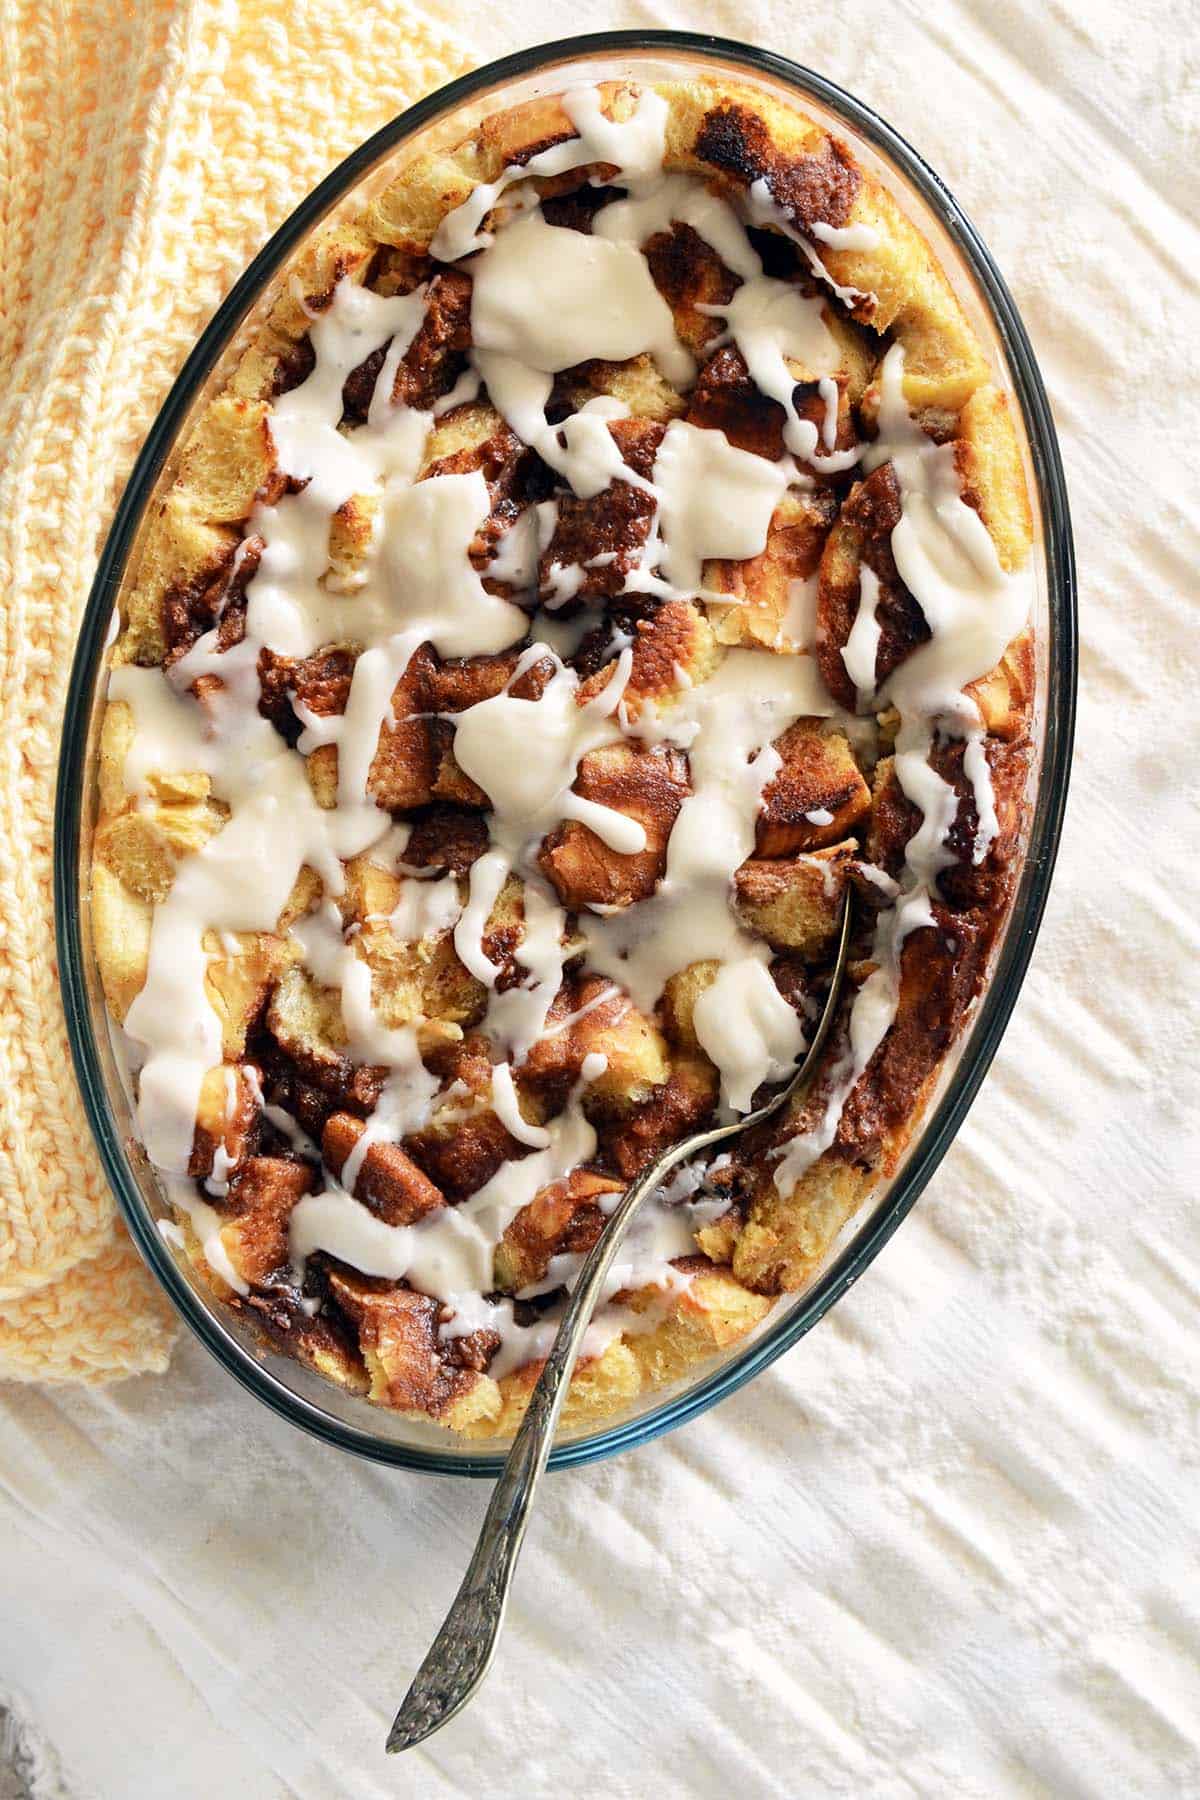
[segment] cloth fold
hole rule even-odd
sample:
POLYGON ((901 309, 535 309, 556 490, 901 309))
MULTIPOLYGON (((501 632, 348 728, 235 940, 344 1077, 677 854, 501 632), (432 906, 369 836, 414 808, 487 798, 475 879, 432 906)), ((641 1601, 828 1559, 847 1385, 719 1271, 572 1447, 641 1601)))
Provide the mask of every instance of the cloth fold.
POLYGON ((274 228, 341 157, 404 107, 468 65, 467 53, 447 32, 400 0, 360 7, 351 0, 57 0, 8 0, 0 9, 0 440, 7 446, 0 486, 0 800, 7 849, 0 871, 0 1378, 92 1381, 165 1367, 174 1328, 169 1311, 126 1237, 94 1148, 71 1068, 57 981, 52 910, 53 797, 62 711, 78 623, 112 508, 138 448, 193 340, 237 274, 274 228))

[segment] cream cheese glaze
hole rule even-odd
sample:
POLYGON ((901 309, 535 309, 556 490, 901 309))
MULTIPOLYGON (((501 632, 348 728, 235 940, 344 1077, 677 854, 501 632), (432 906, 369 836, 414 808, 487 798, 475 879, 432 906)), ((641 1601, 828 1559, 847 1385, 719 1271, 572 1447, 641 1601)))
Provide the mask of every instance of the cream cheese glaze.
MULTIPOLYGON (((346 1057, 384 1072, 380 1097, 337 1172, 327 1166, 289 1214, 289 1256, 298 1281, 314 1253, 443 1302, 442 1337, 496 1333, 495 1378, 544 1353, 554 1316, 530 1325, 493 1279, 500 1241, 537 1196, 596 1158, 588 1092, 607 1075, 603 1051, 587 1056, 563 1109, 542 1119, 523 1105, 522 1071, 546 1044, 621 997, 649 1018, 680 971, 702 962, 718 968, 694 1005, 694 1042, 716 1072, 726 1113, 748 1112, 761 1085, 784 1079, 805 1047, 803 1017, 772 976, 773 950, 733 905, 735 876, 754 854, 766 792, 783 767, 777 741, 798 722, 853 724, 830 697, 814 658, 817 575, 792 578, 775 646, 726 648, 702 680, 678 667, 668 698, 630 697, 638 647, 618 630, 599 682, 571 667, 581 631, 552 613, 575 602, 605 558, 556 565, 537 582, 561 512, 557 499, 532 504, 480 553, 496 500, 481 468, 420 478, 435 424, 480 392, 576 501, 592 501, 623 482, 647 507, 645 539, 617 592, 732 604, 711 586, 713 565, 763 557, 781 502, 813 492, 814 479, 892 465, 900 500, 890 551, 929 636, 878 683, 884 592, 867 563, 842 658, 863 715, 896 709, 895 778, 919 817, 898 883, 864 863, 881 901, 870 954, 816 1124, 774 1149, 773 1184, 785 1197, 834 1140, 847 1098, 896 1020, 905 940, 932 929, 959 794, 930 761, 936 744, 959 740, 976 815, 973 863, 981 866, 1000 831, 981 714, 965 690, 993 670, 1029 616, 1029 575, 1005 573, 980 513, 964 501, 952 444, 935 444, 908 411, 900 342, 882 360, 875 442, 838 451, 839 353, 821 294, 766 273, 750 231, 768 226, 795 241, 823 291, 851 307, 874 298, 831 277, 812 239, 830 252, 870 252, 880 236, 869 223, 798 228, 761 178, 737 203, 695 175, 663 172, 667 103, 648 89, 622 123, 606 116, 598 89, 577 88, 562 103, 578 134, 483 182, 438 225, 431 252, 471 276, 469 368, 426 411, 393 399, 398 373, 425 320, 430 283, 388 298, 343 278, 311 325, 312 372, 271 404, 268 432, 285 491, 256 503, 244 528, 262 547, 245 592, 245 635, 230 649, 214 627, 168 668, 115 667, 108 694, 133 716, 122 779, 140 806, 164 772, 203 771, 227 814, 219 830, 183 860, 153 916, 146 976, 123 1021, 138 1058, 138 1130, 216 1274, 245 1294, 220 1231, 225 1218, 186 1181, 204 1079, 222 1060, 221 1024, 205 988, 213 934, 271 933, 305 867, 318 875, 324 896, 289 927, 296 964, 338 998, 346 1057), (400 900, 381 922, 402 946, 445 940, 488 995, 481 1029, 495 1053, 486 1102, 519 1149, 464 1199, 405 1224, 388 1223, 355 1194, 375 1148, 399 1144, 463 1100, 428 1070, 420 1024, 386 1025, 375 1010, 371 968, 339 910, 347 861, 367 854, 403 880, 400 900), (733 347, 759 394, 782 410, 782 454, 764 455, 678 416, 665 422, 644 475, 625 462, 614 428, 635 418, 626 399, 599 393, 550 421, 556 378, 596 358, 619 365, 644 356, 680 392, 692 387, 698 366, 652 273, 645 245, 678 225, 694 232, 738 281, 729 299, 698 307, 713 320, 712 349, 733 347), (406 831, 372 795, 372 771, 401 681, 427 645, 443 660, 520 653, 502 688, 439 716, 452 731, 454 764, 486 798, 487 845, 462 879, 405 865, 406 831), (687 774, 653 890, 634 903, 564 906, 537 855, 547 835, 582 826, 619 858, 638 859, 650 843, 640 818, 578 792, 584 759, 631 746, 641 755, 683 758, 687 774), (294 706, 302 730, 293 748, 259 711, 261 654, 302 660, 332 644, 356 650, 342 710, 294 706), (603 165, 621 196, 597 206, 588 233, 548 222, 532 182, 603 165), (351 583, 330 580, 330 522, 363 496, 372 503, 371 541, 351 583), (488 950, 489 920, 514 876, 521 883, 522 931, 508 966, 488 950), (576 1010, 551 1016, 578 950, 604 986, 576 1010), (372 357, 382 357, 364 424, 345 427, 346 381, 372 357), (336 747, 336 805, 318 805, 303 759, 336 747), (797 411, 802 382, 816 384, 818 421, 797 411)), ((662 1195, 624 1251, 610 1291, 686 1286, 695 1230, 724 1210, 695 1172, 693 1190, 662 1195)), ((594 1326, 592 1354, 648 1317, 610 1304, 594 1326)), ((566 1252, 516 1302, 569 1285, 580 1257, 566 1252)), ((286 1110, 267 1106, 273 1125, 316 1151, 286 1110)), ((809 827, 832 827, 833 810, 806 810, 809 827)))

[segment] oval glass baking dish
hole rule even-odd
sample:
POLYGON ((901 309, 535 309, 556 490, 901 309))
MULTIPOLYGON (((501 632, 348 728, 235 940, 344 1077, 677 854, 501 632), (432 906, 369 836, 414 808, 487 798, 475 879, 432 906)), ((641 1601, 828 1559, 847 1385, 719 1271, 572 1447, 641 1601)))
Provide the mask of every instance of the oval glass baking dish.
POLYGON ((641 1443, 681 1423, 735 1390, 797 1341, 863 1271, 914 1203, 952 1139, 986 1071, 1019 991, 1047 896, 1065 801, 1073 727, 1076 668, 1074 568, 1066 494, 1053 424, 1033 353, 1011 298, 987 250, 940 180, 889 126, 841 89, 780 57, 733 43, 676 32, 622 33, 586 37, 522 52, 450 84, 381 130, 318 187, 253 261, 198 341, 150 433, 115 516, 85 613, 66 708, 56 816, 56 915, 64 1002, 76 1069, 100 1153, 135 1242, 183 1318, 231 1373, 282 1416, 337 1446, 393 1464, 438 1473, 494 1475, 504 1454, 366 1403, 269 1349, 215 1299, 158 1228, 170 1212, 134 1133, 130 1105, 115 1055, 91 944, 88 890, 104 656, 116 601, 147 515, 176 472, 176 452, 200 408, 224 380, 293 256, 317 228, 396 175, 410 157, 455 141, 489 112, 579 80, 654 79, 701 71, 755 85, 799 106, 841 137, 919 225, 943 264, 1014 408, 1033 506, 1038 659, 1031 825, 1015 898, 980 1003, 943 1068, 937 1090, 895 1176, 880 1185, 830 1250, 806 1289, 781 1298, 755 1333, 670 1386, 648 1391, 603 1427, 560 1441, 551 1466, 567 1466, 641 1443))

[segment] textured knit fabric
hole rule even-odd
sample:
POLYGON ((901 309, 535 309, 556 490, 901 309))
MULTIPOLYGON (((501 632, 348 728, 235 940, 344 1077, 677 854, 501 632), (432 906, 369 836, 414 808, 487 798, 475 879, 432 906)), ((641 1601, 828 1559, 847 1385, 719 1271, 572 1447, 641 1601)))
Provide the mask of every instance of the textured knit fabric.
POLYGON ((464 51, 399 0, 275 0, 237 5, 214 0, 5 0, 0 6, 0 437, 6 448, 0 486, 0 810, 6 841, 0 868, 0 1377, 90 1380, 165 1366, 173 1329, 165 1306, 125 1236, 91 1140, 72 1073, 57 985, 52 914, 52 807, 60 724, 75 635, 105 527, 142 438, 195 337, 244 264, 293 207, 344 154, 403 107, 465 66, 464 51))

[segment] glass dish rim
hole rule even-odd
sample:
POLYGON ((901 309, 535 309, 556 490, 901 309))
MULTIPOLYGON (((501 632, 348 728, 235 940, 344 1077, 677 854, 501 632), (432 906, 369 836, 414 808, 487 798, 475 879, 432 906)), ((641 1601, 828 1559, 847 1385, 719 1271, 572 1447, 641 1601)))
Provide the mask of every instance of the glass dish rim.
POLYGON ((133 1241, 179 1314, 227 1371, 276 1413, 328 1444, 382 1463, 425 1473, 493 1477, 503 1465, 505 1451, 449 1452, 386 1440, 326 1415, 252 1358, 185 1281, 150 1215, 127 1161, 111 1110, 89 1009, 79 883, 84 763, 93 689, 114 599, 147 500, 196 393, 235 333, 241 318, 312 225, 386 155, 423 127, 489 89, 568 60, 604 56, 684 53, 772 77, 835 113, 896 168, 947 232, 970 272, 1002 345, 1014 391, 1020 401, 1041 510, 1049 617, 1046 715, 1042 762, 1022 876, 1002 945, 948 1085, 921 1126, 904 1169, 874 1214, 797 1305, 729 1362, 642 1415, 555 1447, 550 1468, 578 1466, 645 1443, 699 1415, 758 1375, 811 1329, 871 1263, 914 1204, 951 1143, 990 1065, 1022 985, 1045 907, 1065 810, 1074 728, 1078 653, 1074 554, 1064 474, 1049 403, 1028 335, 994 258, 940 177, 886 120, 831 80, 770 50, 707 34, 670 30, 625 30, 543 42, 493 61, 438 88, 379 129, 315 187, 254 257, 198 337, 145 439, 116 509, 83 614, 66 698, 55 808, 54 899, 61 990, 73 1063, 93 1137, 133 1241))

